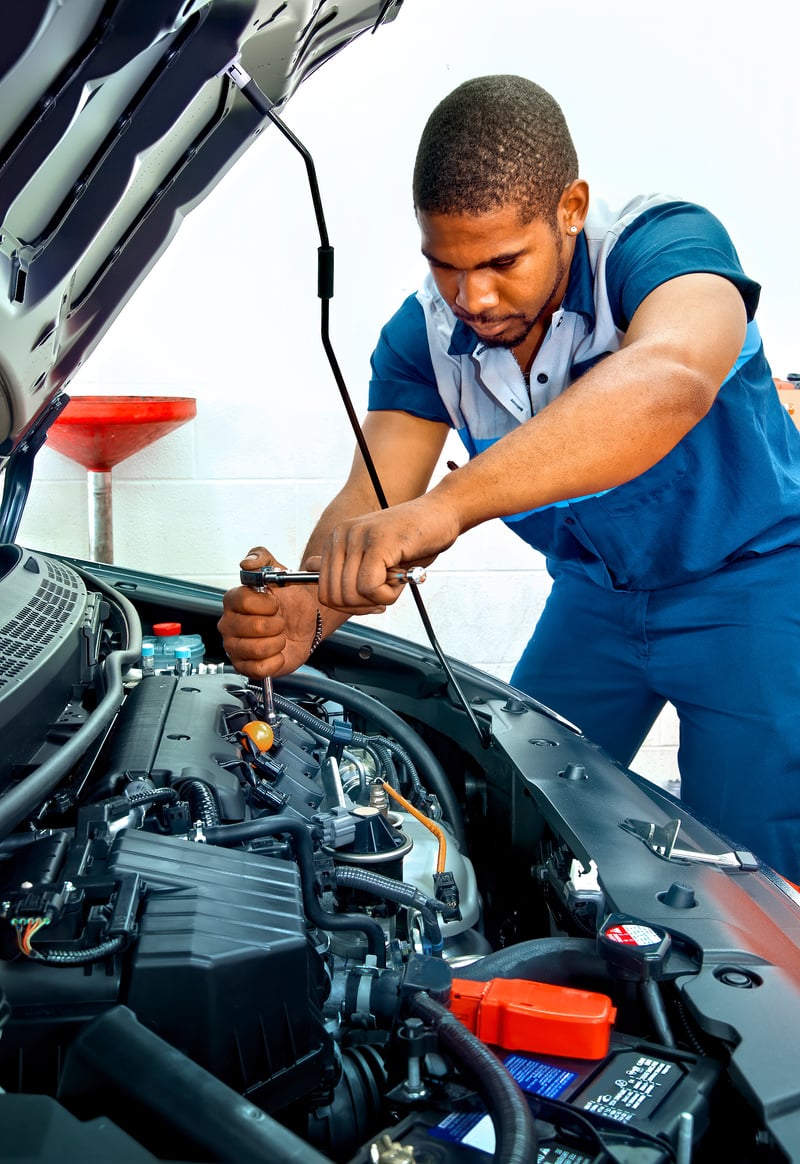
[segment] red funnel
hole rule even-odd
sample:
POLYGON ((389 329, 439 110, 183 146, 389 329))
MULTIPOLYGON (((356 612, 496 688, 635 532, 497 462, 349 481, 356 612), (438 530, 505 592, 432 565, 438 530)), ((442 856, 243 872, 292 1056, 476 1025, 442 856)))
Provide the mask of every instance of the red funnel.
POLYGON ((57 451, 83 466, 87 470, 89 499, 89 546, 91 560, 113 563, 112 467, 194 417, 196 413, 196 399, 181 397, 107 396, 78 396, 71 398, 48 432, 47 441, 57 451))
POLYGON ((194 398, 177 397, 109 396, 76 396, 71 398, 49 431, 47 441, 57 451, 93 472, 108 472, 114 466, 196 416, 196 402, 194 398))

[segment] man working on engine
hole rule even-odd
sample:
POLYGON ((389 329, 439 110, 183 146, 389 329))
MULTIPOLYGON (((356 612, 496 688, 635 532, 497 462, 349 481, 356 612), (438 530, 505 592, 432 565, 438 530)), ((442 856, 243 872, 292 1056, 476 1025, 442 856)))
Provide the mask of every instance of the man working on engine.
MULTIPOLYGON (((793 880, 800 880, 800 735, 794 725, 800 701, 800 620, 793 592, 800 565, 800 437, 778 399, 753 318, 760 289, 744 274, 725 228, 705 209, 660 195, 638 198, 619 211, 592 205, 560 107, 549 94, 523 78, 499 76, 467 81, 436 107, 423 131, 414 172, 414 204, 430 272, 419 294, 409 297, 380 334, 364 432, 391 508, 382 510, 358 453, 347 482, 319 520, 303 558, 305 569, 320 561, 320 588, 297 587, 261 594, 240 587, 227 594, 220 629, 233 665, 253 678, 287 673, 306 661, 317 641, 351 615, 386 608, 403 589, 386 572, 431 560, 466 530, 497 516, 546 557, 553 582, 547 605, 511 681, 565 716, 625 765, 631 761, 666 699, 680 717, 682 796, 696 812, 793 880), (450 426, 457 429, 471 460, 427 490, 450 426)), ((244 561, 250 569, 273 561, 261 548, 244 561)))

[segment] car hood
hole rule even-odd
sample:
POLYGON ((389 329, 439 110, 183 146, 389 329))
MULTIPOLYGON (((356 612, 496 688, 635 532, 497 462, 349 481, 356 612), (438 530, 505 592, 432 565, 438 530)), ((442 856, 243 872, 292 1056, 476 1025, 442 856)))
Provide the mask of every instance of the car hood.
POLYGON ((0 470, 7 472, 0 523, 0 542, 13 541, 23 508, 34 454, 67 398, 62 391, 175 234, 184 216, 208 193, 255 138, 266 119, 239 90, 226 70, 235 61, 279 110, 306 76, 357 36, 395 18, 403 0, 133 0, 27 0, 5 13, 0 59, 0 470))

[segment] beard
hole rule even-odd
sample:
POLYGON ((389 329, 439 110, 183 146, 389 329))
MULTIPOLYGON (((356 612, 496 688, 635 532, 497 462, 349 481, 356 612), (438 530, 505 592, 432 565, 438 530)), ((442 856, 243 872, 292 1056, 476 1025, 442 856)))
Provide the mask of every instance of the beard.
POLYGON ((462 314, 456 313, 458 318, 468 326, 481 327, 479 326, 515 321, 518 326, 511 326, 507 332, 496 336, 486 336, 478 335, 479 343, 486 348, 501 348, 512 350, 522 344, 541 320, 552 314, 555 309, 554 301, 569 267, 560 254, 557 268, 551 289, 538 313, 531 317, 523 314, 514 314, 498 317, 489 317, 481 315, 473 315, 466 317, 462 314))
MULTIPOLYGON (((501 348, 512 350, 522 344, 539 321, 544 313, 544 310, 531 319, 522 315, 514 315, 503 318, 510 320, 517 320, 520 326, 506 334, 495 336, 478 336, 481 345, 485 348, 501 348)), ((501 322, 501 320, 483 320, 478 322, 501 322)))

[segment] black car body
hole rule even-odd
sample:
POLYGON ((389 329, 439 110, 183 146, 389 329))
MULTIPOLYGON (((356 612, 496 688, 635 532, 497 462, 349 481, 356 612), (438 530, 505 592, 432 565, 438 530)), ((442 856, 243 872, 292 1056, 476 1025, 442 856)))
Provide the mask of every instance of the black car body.
POLYGON ((227 664, 217 630, 221 592, 16 544, 35 453, 68 400, 65 387, 190 211, 281 109, 302 79, 350 41, 398 15, 401 0, 287 0, 34 0, 5 13, 0 72, 0 453, 5 471, 0 561, 0 1158, 39 1161, 478 1161, 492 1152, 499 1161, 788 1161, 800 1158, 800 1090, 793 1037, 800 1012, 800 911, 795 889, 741 848, 692 817, 677 800, 618 765, 572 726, 509 686, 427 648, 364 627, 342 627, 297 675, 275 682, 274 707, 227 664), (190 624, 203 640, 202 662, 141 673, 142 641, 157 623, 190 624))

